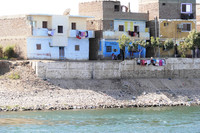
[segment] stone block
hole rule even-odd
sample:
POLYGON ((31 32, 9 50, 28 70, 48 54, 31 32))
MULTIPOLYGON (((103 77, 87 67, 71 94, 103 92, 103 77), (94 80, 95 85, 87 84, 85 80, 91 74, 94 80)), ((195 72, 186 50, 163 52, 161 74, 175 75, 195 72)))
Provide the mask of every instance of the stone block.
POLYGON ((194 64, 200 64, 200 58, 195 58, 194 60, 194 64))
POLYGON ((121 74, 120 71, 116 70, 110 70, 98 71, 99 70, 95 71, 94 72, 93 78, 96 79, 120 79, 121 78, 121 74))
POLYGON ((125 79, 124 78, 126 79, 133 78, 139 78, 139 71, 128 71, 124 70, 126 71, 121 71, 121 78, 125 79))

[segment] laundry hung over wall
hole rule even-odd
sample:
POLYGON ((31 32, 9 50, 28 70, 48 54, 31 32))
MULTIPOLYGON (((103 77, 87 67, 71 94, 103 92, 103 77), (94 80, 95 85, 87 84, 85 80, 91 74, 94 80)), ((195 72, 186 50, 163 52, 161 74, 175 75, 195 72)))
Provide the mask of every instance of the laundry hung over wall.
POLYGON ((82 32, 77 30, 76 33, 76 38, 81 39, 87 38, 88 36, 88 31, 82 32))
POLYGON ((53 36, 55 32, 55 30, 48 30, 48 34, 49 36, 53 36))

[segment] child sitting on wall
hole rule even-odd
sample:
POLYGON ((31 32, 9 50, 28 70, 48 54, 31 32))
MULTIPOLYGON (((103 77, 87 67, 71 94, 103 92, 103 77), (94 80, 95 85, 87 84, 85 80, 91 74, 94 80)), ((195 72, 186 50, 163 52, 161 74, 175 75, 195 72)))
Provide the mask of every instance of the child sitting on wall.
POLYGON ((156 58, 155 60, 152 56, 151 59, 151 64, 155 66, 156 64, 156 58))

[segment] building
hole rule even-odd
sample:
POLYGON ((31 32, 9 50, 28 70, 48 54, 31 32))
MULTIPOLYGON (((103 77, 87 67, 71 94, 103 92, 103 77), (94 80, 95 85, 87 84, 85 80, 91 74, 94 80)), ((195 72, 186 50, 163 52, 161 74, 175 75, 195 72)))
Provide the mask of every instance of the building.
MULTIPOLYGON (((87 25, 88 29, 97 31, 96 32, 95 36, 97 37, 94 39, 90 39, 91 43, 90 52, 91 52, 90 57, 92 59, 96 59, 100 57, 103 58, 111 58, 112 54, 118 55, 120 54, 120 50, 119 45, 117 42, 120 36, 124 34, 128 36, 132 39, 136 40, 140 39, 149 40, 150 37, 148 28, 146 28, 146 23, 148 20, 148 13, 135 13, 131 12, 130 8, 130 4, 127 6, 121 5, 120 1, 108 1, 103 0, 99 1, 96 1, 80 3, 79 6, 79 14, 81 15, 92 16, 95 18, 91 18, 87 21, 87 25)), ((142 55, 142 57, 145 57, 145 50, 143 50, 142 55)), ((126 58, 130 55, 128 51, 126 51, 126 58)), ((138 53, 135 53, 135 57, 138 56, 138 53)))
POLYGON ((200 3, 198 3, 196 8, 197 18, 196 17, 197 21, 197 31, 200 32, 200 3))
POLYGON ((148 12, 149 14, 149 22, 148 24, 150 28, 150 32, 151 36, 158 37, 159 37, 164 41, 169 38, 173 39, 176 44, 179 44, 182 39, 183 38, 188 36, 189 32, 195 29, 196 29, 196 0, 139 0, 139 11, 142 12, 148 12))
POLYGON ((28 15, 24 15, 8 16, 0 17, 0 44, 4 47, 10 45, 15 45, 16 51, 19 56, 26 59, 58 59, 81 60, 89 60, 89 38, 94 38, 94 32, 90 30, 89 32, 86 27, 86 22, 89 17, 83 16, 61 15, 56 15, 34 14, 30 14, 28 15))

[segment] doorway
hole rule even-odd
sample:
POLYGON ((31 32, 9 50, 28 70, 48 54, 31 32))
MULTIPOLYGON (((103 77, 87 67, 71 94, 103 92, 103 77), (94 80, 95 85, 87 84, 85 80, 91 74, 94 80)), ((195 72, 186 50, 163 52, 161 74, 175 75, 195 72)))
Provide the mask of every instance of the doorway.
POLYGON ((59 57, 60 59, 64 59, 65 54, 64 51, 64 47, 59 47, 59 57))

